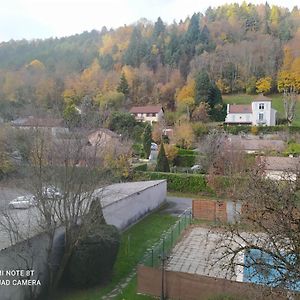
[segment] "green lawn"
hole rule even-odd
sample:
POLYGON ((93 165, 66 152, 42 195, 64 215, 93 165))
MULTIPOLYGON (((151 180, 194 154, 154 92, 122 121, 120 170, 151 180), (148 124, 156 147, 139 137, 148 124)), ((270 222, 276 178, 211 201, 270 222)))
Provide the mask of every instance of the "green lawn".
MULTIPOLYGON (((256 98, 256 95, 239 94, 236 94, 232 95, 224 95, 222 96, 225 103, 232 104, 250 104, 253 99, 256 98)), ((284 117, 284 110, 282 98, 282 94, 274 94, 272 95, 268 95, 268 97, 272 99, 272 107, 277 110, 279 119, 284 117)), ((300 126, 300 100, 298 96, 298 99, 296 107, 296 113, 293 125, 300 126)))
MULTIPOLYGON (((62 300, 100 300, 102 296, 108 293, 123 279, 127 277, 127 276, 142 258, 147 249, 155 243, 159 239, 163 232, 176 222, 176 218, 167 214, 163 214, 159 211, 153 213, 126 231, 122 235, 121 246, 119 252, 114 268, 112 279, 107 285, 82 290, 76 289, 60 291, 55 299, 62 300)), ((135 295, 136 281, 134 278, 124 291, 124 295, 120 299, 153 299, 150 297, 135 295)))

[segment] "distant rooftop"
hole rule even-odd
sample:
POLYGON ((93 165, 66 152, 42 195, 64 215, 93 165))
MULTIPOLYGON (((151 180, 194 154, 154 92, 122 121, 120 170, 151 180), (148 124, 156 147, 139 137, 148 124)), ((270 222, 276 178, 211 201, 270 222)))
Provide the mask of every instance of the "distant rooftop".
POLYGON ((158 113, 162 108, 162 106, 160 105, 148 105, 146 106, 135 106, 130 109, 130 112, 133 113, 158 113))
POLYGON ((276 157, 269 156, 265 157, 259 157, 260 162, 265 164, 265 169, 271 171, 295 171, 299 170, 300 164, 300 158, 298 157, 276 157))
POLYGON ((65 127, 65 123, 63 119, 57 118, 52 118, 48 117, 42 118, 38 118, 31 116, 30 116, 26 118, 20 118, 15 120, 11 122, 13 126, 22 127, 65 127))
POLYGON ((247 105, 243 104, 235 105, 237 104, 231 104, 229 107, 229 113, 252 113, 252 109, 251 104, 247 105))

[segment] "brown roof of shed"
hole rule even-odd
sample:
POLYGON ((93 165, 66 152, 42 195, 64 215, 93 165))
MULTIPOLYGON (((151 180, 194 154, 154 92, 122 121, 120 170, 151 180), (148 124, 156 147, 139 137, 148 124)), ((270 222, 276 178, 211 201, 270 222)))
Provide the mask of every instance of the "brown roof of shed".
POLYGON ((147 106, 135 106, 130 109, 130 112, 133 113, 158 113, 162 108, 162 106, 160 105, 149 105, 147 106))
POLYGON ((300 164, 300 158, 298 157, 274 157, 269 156, 265 157, 259 157, 259 162, 266 164, 265 165, 265 169, 267 170, 280 171, 294 171, 299 170, 300 164))
POLYGON ((252 109, 251 104, 247 105, 241 104, 237 105, 233 104, 229 106, 229 113, 252 113, 252 109))
POLYGON ((267 97, 262 94, 260 94, 252 101, 272 101, 272 99, 267 97))

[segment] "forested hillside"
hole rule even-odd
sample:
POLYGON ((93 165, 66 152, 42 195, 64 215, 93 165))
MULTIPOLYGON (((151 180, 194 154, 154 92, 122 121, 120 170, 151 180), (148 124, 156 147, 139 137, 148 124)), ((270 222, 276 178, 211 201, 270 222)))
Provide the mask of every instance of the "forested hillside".
POLYGON ((28 41, 12 41, 0 44, 0 116, 6 120, 31 113, 34 109, 40 113, 50 113, 67 117, 76 113, 75 107, 99 110, 103 121, 111 111, 122 110, 134 104, 161 103, 170 110, 190 108, 190 110, 200 114, 205 107, 198 107, 202 100, 206 100, 213 110, 219 102, 219 90, 223 94, 242 92, 252 94, 257 92, 272 93, 280 91, 287 87, 300 92, 300 10, 296 7, 291 11, 285 8, 275 6, 244 4, 230 4, 215 8, 208 8, 205 14, 198 13, 178 23, 166 24, 159 18, 154 24, 146 20, 141 20, 135 24, 121 27, 115 30, 108 30, 104 28, 100 31, 86 32, 65 38, 28 41))

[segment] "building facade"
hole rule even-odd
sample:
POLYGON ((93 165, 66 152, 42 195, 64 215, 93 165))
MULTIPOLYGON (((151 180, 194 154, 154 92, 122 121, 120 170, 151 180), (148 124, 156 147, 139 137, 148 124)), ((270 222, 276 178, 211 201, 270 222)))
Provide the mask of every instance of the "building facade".
POLYGON ((151 124, 154 122, 159 122, 163 119, 164 115, 164 113, 163 109, 161 105, 150 105, 146 106, 136 106, 131 108, 129 112, 133 115, 134 115, 136 120, 138 121, 145 122, 150 122, 151 124))
POLYGON ((243 104, 238 105, 234 104, 227 104, 227 115, 225 121, 226 124, 239 124, 250 125, 259 126, 257 125, 266 126, 274 126, 276 123, 276 111, 272 107, 272 99, 266 97, 261 94, 257 98, 252 101, 252 103, 247 105, 243 104))

